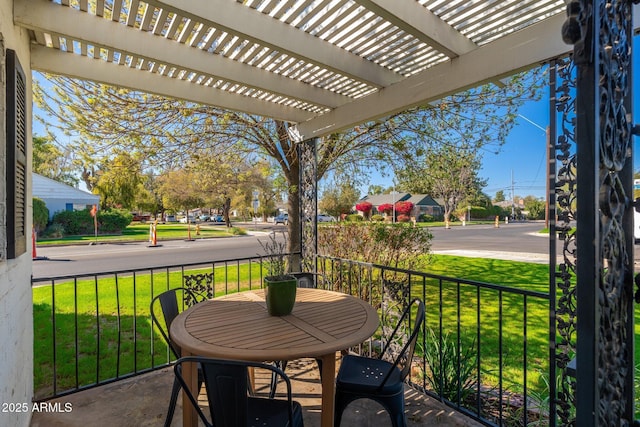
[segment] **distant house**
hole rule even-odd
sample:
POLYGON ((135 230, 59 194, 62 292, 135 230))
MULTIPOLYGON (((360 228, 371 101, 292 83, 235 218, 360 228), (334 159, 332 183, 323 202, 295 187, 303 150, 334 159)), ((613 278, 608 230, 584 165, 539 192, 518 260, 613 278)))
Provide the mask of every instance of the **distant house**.
POLYGON ((33 189, 32 193, 34 198, 38 198, 44 201, 49 212, 49 219, 51 219, 56 212, 63 211, 69 211, 89 209, 94 205, 99 205, 100 197, 82 190, 70 186, 35 173, 33 173, 32 182, 33 189))
POLYGON ((443 215, 445 209, 430 196, 422 194, 398 193, 396 194, 388 194, 368 195, 362 198, 358 203, 366 201, 373 205, 373 214, 377 213, 377 207, 383 204, 393 204, 402 201, 410 201, 414 206, 410 216, 417 218, 423 214, 430 215, 436 217, 443 215))

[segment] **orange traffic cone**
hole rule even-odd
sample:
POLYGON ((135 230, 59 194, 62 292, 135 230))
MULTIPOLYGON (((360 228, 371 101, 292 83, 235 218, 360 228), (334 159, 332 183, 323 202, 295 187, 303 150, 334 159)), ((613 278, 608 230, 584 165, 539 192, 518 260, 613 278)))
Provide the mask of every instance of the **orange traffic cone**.
POLYGON ((157 219, 155 223, 150 225, 150 243, 147 247, 158 247, 163 245, 161 245, 157 244, 157 219))
POLYGON ((36 259, 37 258, 36 249, 36 234, 35 229, 36 228, 32 227, 32 259, 36 259))

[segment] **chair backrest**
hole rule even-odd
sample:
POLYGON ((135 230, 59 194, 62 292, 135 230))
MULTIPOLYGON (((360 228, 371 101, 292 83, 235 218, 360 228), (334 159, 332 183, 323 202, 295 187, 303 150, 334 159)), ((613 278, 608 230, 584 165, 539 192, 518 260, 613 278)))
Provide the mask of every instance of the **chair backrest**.
POLYGON ((153 322, 160 332, 169 347, 176 358, 181 357, 181 349, 175 343, 170 340, 169 333, 169 328, 172 322, 179 313, 196 302, 200 302, 192 292, 186 288, 176 288, 165 291, 153 298, 150 307, 150 311, 153 322), (161 313, 164 324, 157 318, 161 313))
MULTIPOLYGON (((414 298, 406 308, 388 340, 387 341, 380 356, 382 358, 385 354, 387 350, 394 341, 404 323, 411 320, 411 314, 413 307, 417 306, 417 310, 411 331, 405 344, 395 358, 393 362, 396 367, 400 369, 402 382, 407 377, 410 371, 418 335, 425 319, 425 306, 423 301, 418 298, 414 298)), ((392 370, 387 374, 382 384, 391 376, 392 370)))
MULTIPOLYGON (((247 367, 253 367, 267 369, 282 377, 286 385, 287 391, 289 426, 293 426, 293 407, 290 381, 283 371, 272 365, 254 362, 236 361, 198 357, 184 357, 177 361, 174 368, 175 374, 183 389, 204 423, 218 427, 235 427, 248 425, 248 382, 247 367), (212 424, 207 418, 198 404, 197 399, 188 388, 182 374, 181 364, 188 362, 198 363, 202 370, 212 424)), ((264 399, 268 402, 272 399, 264 399)))
POLYGON ((316 274, 309 272, 295 272, 291 273, 298 281, 298 288, 310 288, 314 289, 317 288, 316 279, 316 274))

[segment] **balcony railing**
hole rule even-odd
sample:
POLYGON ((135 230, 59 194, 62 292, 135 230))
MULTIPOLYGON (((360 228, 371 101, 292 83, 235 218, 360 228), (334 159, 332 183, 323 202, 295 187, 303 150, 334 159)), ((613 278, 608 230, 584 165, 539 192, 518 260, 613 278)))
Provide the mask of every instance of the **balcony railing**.
MULTIPOLYGON (((317 257, 316 287, 352 294, 370 302, 379 312, 382 326, 369 341, 351 350, 373 356, 381 349, 382 343, 410 298, 419 297, 426 301, 427 315, 414 360, 410 383, 416 389, 432 396, 487 425, 549 425, 548 353, 549 299, 547 294, 493 284, 465 280, 329 257, 317 257)), ((110 272, 99 274, 33 279, 35 341, 35 399, 44 400, 104 384, 166 366, 173 360, 169 350, 151 322, 149 308, 152 297, 170 288, 185 286, 185 281, 196 282, 209 297, 262 287, 264 257, 254 257, 199 264, 193 264, 110 272)))

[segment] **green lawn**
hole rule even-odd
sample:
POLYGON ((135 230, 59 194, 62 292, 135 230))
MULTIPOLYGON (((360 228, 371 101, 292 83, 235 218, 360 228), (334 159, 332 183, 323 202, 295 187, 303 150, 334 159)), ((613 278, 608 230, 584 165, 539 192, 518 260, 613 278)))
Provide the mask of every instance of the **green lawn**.
MULTIPOLYGON (((187 239, 189 235, 193 238, 227 237, 240 234, 245 234, 244 230, 237 227, 228 228, 223 225, 204 225, 200 226, 198 231, 195 225, 190 225, 190 231, 187 224, 175 223, 168 224, 158 224, 156 231, 157 239, 159 242, 165 239, 187 239)), ((150 223, 145 224, 136 222, 129 225, 121 234, 113 235, 97 235, 97 241, 99 242, 128 241, 132 242, 137 241, 150 241, 150 223)), ((57 244, 70 244, 90 242, 96 241, 95 235, 84 235, 82 236, 68 236, 63 238, 53 239, 46 239, 38 238, 37 244, 41 246, 57 244)))

